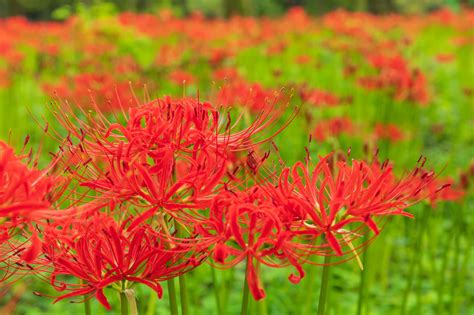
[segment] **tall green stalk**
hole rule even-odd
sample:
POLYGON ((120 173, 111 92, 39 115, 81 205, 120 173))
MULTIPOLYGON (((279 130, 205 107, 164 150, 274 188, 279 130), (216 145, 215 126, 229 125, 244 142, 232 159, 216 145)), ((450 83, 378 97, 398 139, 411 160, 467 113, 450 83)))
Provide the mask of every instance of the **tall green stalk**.
POLYGON ((366 266, 368 253, 368 246, 364 251, 362 255, 362 265, 364 269, 360 271, 359 293, 357 309, 357 315, 361 315, 365 300, 366 292, 365 287, 366 289, 366 283, 367 271, 366 266))
POLYGON ((85 300, 84 305, 84 309, 85 315, 91 315, 91 304, 90 299, 86 299, 88 300, 85 300))
POLYGON ((329 286, 330 267, 329 265, 330 261, 330 257, 329 255, 325 257, 324 262, 320 292, 317 315, 324 315, 326 311, 326 306, 328 298, 329 292, 328 288, 329 286))
POLYGON ((248 314, 249 302, 249 291, 247 277, 247 266, 249 263, 248 259, 246 263, 247 264, 245 270, 245 278, 243 288, 243 293, 241 311, 240 315, 246 315, 248 314))
POLYGON ((128 288, 130 289, 125 289, 125 291, 124 292, 127 299, 128 304, 130 312, 130 315, 138 315, 138 311, 136 299, 136 295, 134 289, 128 288))
POLYGON ((189 310, 188 305, 189 305, 188 300, 188 294, 186 282, 186 274, 185 276, 184 274, 179 276, 180 293, 181 303, 181 307, 182 315, 187 315, 189 314, 189 310))
POLYGON ((217 312, 218 315, 223 315, 223 311, 221 299, 220 291, 217 279, 217 277, 215 269, 211 266, 210 265, 212 275, 213 287, 215 296, 217 312))
POLYGON ((451 284, 451 308, 451 312, 458 312, 452 314, 459 314, 459 309, 458 290, 460 279, 459 273, 460 257, 460 234, 456 233, 454 240, 454 252, 453 263, 452 267, 453 273, 451 284))
POLYGON ((178 315, 178 308, 176 294, 176 290, 175 285, 174 278, 167 280, 168 287, 168 291, 170 307, 171 315, 178 315))
POLYGON ((121 315, 128 315, 129 313, 128 307, 128 303, 126 295, 124 291, 121 291, 120 294, 120 299, 121 311, 121 315))
POLYGON ((446 246, 444 246, 442 261, 440 272, 438 279, 439 279, 437 291, 438 296, 437 313, 437 314, 441 314, 444 313, 445 309, 444 300, 445 284, 446 276, 446 272, 448 265, 448 254, 449 250, 451 247, 451 238, 446 239, 446 246))
MULTIPOLYGON (((86 299, 84 302, 84 311, 85 315, 91 315, 91 303, 90 299, 86 299)), ((82 286, 84 283, 85 282, 81 279, 80 278, 79 282, 82 286)))
POLYGON ((418 225, 418 232, 416 236, 415 242, 409 267, 408 278, 406 287, 402 297, 401 308, 401 315, 405 315, 407 311, 408 298, 412 289, 416 271, 420 256, 419 255, 421 248, 422 243, 425 229, 428 224, 429 220, 430 209, 428 205, 424 205, 423 212, 418 225))

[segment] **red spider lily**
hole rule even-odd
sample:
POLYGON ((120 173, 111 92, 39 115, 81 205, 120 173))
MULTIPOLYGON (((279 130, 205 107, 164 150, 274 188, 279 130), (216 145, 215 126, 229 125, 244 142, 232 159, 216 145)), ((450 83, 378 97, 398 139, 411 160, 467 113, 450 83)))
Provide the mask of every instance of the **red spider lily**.
POLYGON ((307 64, 311 62, 312 58, 310 56, 306 55, 300 55, 296 57, 295 62, 302 65, 305 64, 307 64))
MULTIPOLYGON (((157 100, 129 109, 129 114, 124 116, 125 124, 111 123, 99 111, 97 119, 90 118, 88 124, 78 119, 76 128, 65 115, 58 116, 58 120, 70 131, 71 135, 79 139, 80 143, 75 146, 70 138, 65 141, 63 150, 67 160, 78 167, 74 170, 69 167, 81 185, 102 193, 105 198, 113 200, 134 200, 138 206, 144 200, 155 209, 164 208, 169 210, 195 206, 199 203, 210 199, 216 192, 229 168, 228 158, 233 151, 246 150, 268 139, 253 141, 255 136, 272 126, 277 117, 264 112, 247 128, 237 132, 233 132, 236 122, 232 126, 230 118, 222 118, 220 113, 208 103, 202 103, 192 99, 173 100, 167 98, 157 100)), ((72 112, 70 117, 76 117, 72 112)))
POLYGON ((347 117, 337 117, 324 121, 320 121, 314 130, 313 135, 316 140, 323 141, 330 137, 335 137, 345 133, 349 134, 355 130, 354 125, 351 119, 347 117))
MULTIPOLYGON (((30 262, 38 255, 40 247, 40 242, 35 229, 31 227, 31 224, 44 218, 51 206, 52 193, 57 184, 57 178, 47 175, 47 170, 40 171, 34 168, 29 168, 25 163, 28 158, 32 156, 31 154, 23 156, 16 156, 12 149, 5 143, 0 140, 0 220, 1 224, 0 231, 0 245, 12 237, 11 233, 15 233, 22 229, 26 229, 29 225, 32 234, 30 248, 23 252, 22 259, 25 261, 30 262)), ((2 248, 2 252, 5 248, 10 247, 10 250, 18 252, 18 248, 11 244, 2 248)), ((11 256, 2 254, 2 260, 11 256)))
POLYGON ((274 43, 268 47, 266 52, 269 56, 281 54, 287 47, 289 45, 285 42, 283 41, 279 41, 275 43, 274 43))
POLYGON ((435 208, 438 202, 443 201, 458 201, 462 199, 465 195, 465 191, 461 187, 457 187, 454 182, 453 178, 447 178, 443 179, 436 179, 430 183, 426 188, 425 186, 425 191, 428 195, 429 200, 432 208, 435 208), (440 189, 441 186, 444 189, 440 189))
POLYGON ((161 299, 162 289, 159 282, 172 278, 184 273, 197 266, 202 259, 187 248, 183 250, 176 246, 171 250, 164 239, 148 225, 143 225, 133 229, 126 228, 124 224, 119 225, 115 220, 103 214, 97 214, 88 218, 83 218, 64 226, 55 224, 45 229, 44 234, 45 241, 43 248, 45 259, 52 269, 49 280, 56 290, 69 292, 57 298, 55 302, 75 296, 89 296, 94 295, 101 304, 110 310, 110 305, 105 297, 103 289, 110 286, 119 290, 124 290, 117 284, 126 281, 130 285, 134 283, 142 283, 153 289, 161 299), (72 276, 82 280, 82 284, 72 283, 59 280, 62 275, 72 276))
POLYGON ((86 73, 82 73, 70 78, 66 77, 61 80, 58 84, 45 84, 43 87, 46 93, 55 98, 68 99, 84 107, 92 108, 98 104, 103 111, 113 111, 120 110, 120 102, 129 103, 135 99, 128 81, 118 81, 109 74, 86 73))
POLYGON ((396 100, 411 100, 423 105, 427 104, 429 100, 429 96, 426 88, 427 83, 424 74, 418 69, 412 70, 410 69, 407 61, 400 55, 390 56, 380 54, 378 55, 372 55, 368 56, 368 60, 373 67, 380 72, 375 76, 363 77, 359 79, 359 83, 363 86, 370 89, 376 89, 393 88, 396 100))
POLYGON ((212 257, 219 266, 229 268, 241 262, 246 260, 246 276, 249 288, 256 301, 265 297, 265 292, 260 281, 258 267, 261 264, 274 268, 279 268, 294 264, 301 276, 290 275, 290 280, 295 283, 305 274, 302 268, 295 260, 286 258, 284 245, 291 237, 280 221, 277 210, 269 197, 259 187, 255 186, 242 191, 233 192, 229 191, 222 193, 214 199, 211 206, 208 220, 195 226, 197 233, 202 237, 200 241, 211 246, 212 257))
POLYGON ((400 129, 398 128, 396 124, 392 124, 392 123, 387 124, 377 123, 374 131, 376 139, 386 139, 392 142, 396 142, 400 141, 404 139, 404 135, 400 129))
POLYGON ((435 59, 440 63, 449 63, 454 61, 455 60, 455 56, 452 54, 449 53, 445 54, 439 54, 435 56, 435 59))
POLYGON ((461 173, 459 177, 459 185, 462 189, 467 190, 474 182, 474 162, 472 162, 468 168, 462 172, 461 173))
MULTIPOLYGON (((284 169, 280 176, 278 187, 265 186, 275 203, 283 206, 282 219, 283 223, 290 225, 294 234, 304 236, 307 240, 324 235, 325 239, 325 244, 321 246, 314 246, 313 249, 319 250, 327 246, 338 256, 345 254, 343 247, 350 247, 348 253, 354 253, 351 242, 358 237, 361 226, 357 226, 351 230, 354 223, 360 223, 368 227, 377 235, 379 231, 375 218, 391 215, 412 216, 403 210, 422 198, 421 190, 433 179, 433 173, 426 173, 421 176, 418 167, 402 180, 396 180, 391 167, 387 162, 381 165, 377 163, 369 164, 363 161, 354 161, 350 164, 341 160, 331 166, 330 161, 331 156, 327 156, 321 159, 312 170, 310 164, 296 163, 293 167, 284 169)), ((320 251, 320 254, 329 255, 330 251, 320 251)))
POLYGON ((282 102, 284 96, 279 92, 264 88, 264 87, 257 83, 251 83, 244 81, 246 80, 231 77, 224 77, 232 80, 225 83, 218 92, 216 101, 219 105, 227 107, 233 106, 237 106, 250 109, 252 111, 257 113, 263 111, 270 110, 271 106, 270 105, 276 102, 282 102))
POLYGON ((215 71, 214 70, 213 77, 215 80, 232 82, 240 79, 240 77, 237 68, 228 67, 226 68, 220 68, 215 71))
POLYGON ((303 88, 300 93, 301 99, 305 102, 317 107, 332 106, 336 106, 341 103, 340 99, 336 96, 328 92, 320 90, 314 89, 309 89, 303 88))
POLYGON ((170 80, 175 84, 181 86, 185 83, 187 84, 191 84, 195 83, 196 80, 194 76, 190 73, 183 70, 176 69, 170 73, 169 76, 170 80))

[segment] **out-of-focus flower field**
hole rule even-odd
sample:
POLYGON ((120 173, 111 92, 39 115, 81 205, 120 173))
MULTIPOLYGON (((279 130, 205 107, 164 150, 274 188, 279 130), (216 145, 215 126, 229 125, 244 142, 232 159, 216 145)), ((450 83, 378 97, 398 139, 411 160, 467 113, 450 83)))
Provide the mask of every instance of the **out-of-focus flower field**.
MULTIPOLYGON (((353 159, 392 161, 396 175, 408 174, 422 157, 427 160, 424 167, 436 173, 427 190, 427 199, 413 205, 408 210, 415 218, 389 217, 378 226, 384 230, 363 253, 345 263, 331 266, 327 314, 471 314, 474 310, 473 210, 474 206, 474 11, 465 9, 455 13, 446 9, 423 15, 376 15, 337 11, 315 18, 296 8, 277 18, 234 17, 228 20, 208 19, 197 13, 185 18, 175 18, 168 10, 155 14, 122 13, 112 16, 74 16, 63 22, 32 22, 18 16, 0 20, 0 138, 20 152, 27 134, 34 155, 40 145, 39 167, 47 163, 48 153, 59 150, 55 136, 45 135, 45 126, 65 137, 68 130, 59 120, 81 108, 85 117, 100 110, 105 117, 112 117, 126 108, 165 96, 176 98, 192 97, 209 103, 248 126, 265 112, 277 117, 271 134, 276 133, 272 141, 262 144, 261 153, 270 150, 269 165, 291 165, 311 155, 314 160, 331 152, 353 159), (281 124, 289 122, 285 130, 278 130, 281 124)), ((250 299, 249 314, 316 314, 323 267, 305 265, 306 276, 296 285, 287 280, 291 267, 278 269, 261 266, 260 276, 267 298, 258 302, 250 299)), ((190 314, 217 314, 215 291, 227 314, 239 314, 246 267, 243 262, 223 271, 216 271, 206 261, 186 274, 190 314)), ((54 289, 40 273, 33 272, 0 285, 0 314, 81 314, 83 307, 82 298, 77 296, 52 304, 53 298, 65 294, 54 289)), ((170 314, 165 281, 164 297, 160 299, 145 285, 136 286, 139 314, 170 314)), ((112 306, 112 312, 118 313, 118 296, 106 289, 104 293, 112 306)), ((97 300, 92 299, 92 314, 109 313, 97 300)), ((338 249, 328 238, 331 248, 338 249)))

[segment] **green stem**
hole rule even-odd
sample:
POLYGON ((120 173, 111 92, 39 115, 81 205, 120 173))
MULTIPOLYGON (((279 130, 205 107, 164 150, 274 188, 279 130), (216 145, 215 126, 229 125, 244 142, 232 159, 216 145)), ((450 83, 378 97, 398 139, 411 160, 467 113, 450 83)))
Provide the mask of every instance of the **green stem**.
POLYGON ((85 315, 89 315, 93 314, 91 312, 91 304, 90 299, 86 299, 84 303, 84 307, 85 315))
MULTIPOLYGON (((85 315, 91 315, 91 304, 90 299, 86 299, 84 302, 84 309, 85 315)), ((79 281, 79 282, 82 286, 84 283, 84 282, 81 278, 79 281)))
POLYGON ((438 293, 438 297, 437 314, 441 314, 445 312, 444 298, 445 282, 446 276, 446 272, 448 265, 448 254, 449 250, 451 247, 451 238, 448 238, 446 242, 446 246, 444 248, 443 252, 442 263, 439 278, 438 293))
POLYGON ((188 293, 186 283, 186 277, 184 274, 179 276, 180 293, 181 301, 181 307, 182 315, 188 315, 189 313, 188 304, 189 306, 188 299, 188 293))
POLYGON ((137 305, 136 296, 134 289, 128 288, 130 289, 126 289, 124 292, 126 296, 130 312, 130 315, 138 315, 138 309, 137 305))
MULTIPOLYGON (((186 284, 186 275, 182 274, 184 275, 180 275, 178 280, 179 282, 180 291, 180 295, 181 309, 182 315, 188 315, 189 313, 189 309, 188 292, 186 284)), ((184 231, 176 220, 174 220, 174 227, 178 237, 186 238, 186 233, 185 235, 184 231)))
MULTIPOLYGON (((468 275, 471 269, 469 268, 471 260, 472 250, 466 250, 462 252, 464 256, 459 267, 460 269, 458 273, 457 272, 457 277, 459 277, 459 284, 456 288, 455 292, 458 293, 455 298, 453 305, 453 311, 456 312, 451 314, 461 314, 461 309, 465 300, 462 298, 464 294, 459 294, 459 289, 465 287, 465 283, 466 279, 470 279, 468 275)), ((468 233, 466 238, 469 240, 473 239, 472 233, 468 233)))
POLYGON ((357 315, 361 315, 362 314, 362 310, 364 303, 366 292, 365 288, 366 286, 366 279, 367 273, 366 266, 368 253, 368 248, 366 248, 363 253, 362 260, 362 265, 364 269, 360 271, 359 295, 358 302, 357 311, 357 315))
POLYGON ((246 268, 245 277, 243 288, 243 295, 242 300, 241 315, 246 315, 248 314, 249 300, 249 290, 247 278, 247 267, 249 263, 248 259, 246 264, 247 264, 246 268))
POLYGON ((402 297, 401 308, 401 315, 405 315, 407 311, 408 298, 412 289, 415 277, 414 276, 417 268, 416 268, 419 262, 419 257, 425 229, 428 224, 428 222, 430 211, 429 206, 425 206, 423 209, 423 214, 420 218, 418 226, 418 234, 416 237, 413 251, 409 267, 407 286, 406 287, 402 297))
POLYGON ((128 315, 128 303, 126 295, 124 291, 121 291, 120 294, 120 299, 121 311, 121 315, 128 315))
MULTIPOLYGON (((267 311, 266 299, 261 299, 263 300, 255 301, 254 300, 253 306, 254 314, 265 315, 267 315, 268 312, 267 311)), ((260 262, 257 262, 257 272, 260 272, 261 265, 260 262)))
POLYGON ((174 278, 172 279, 167 280, 169 297, 170 309, 172 315, 178 315, 178 307, 177 302, 175 285, 174 278))
POLYGON ((458 301, 457 297, 458 293, 459 281, 460 280, 459 275, 460 253, 460 236, 457 232, 454 238, 454 260, 452 268, 453 274, 452 278, 451 293, 451 304, 452 302, 451 308, 452 312, 458 312, 458 313, 452 313, 455 314, 459 314, 459 309, 458 301))
POLYGON ((320 292, 317 315, 324 315, 325 313, 327 301, 329 293, 328 288, 330 271, 330 267, 329 265, 330 261, 330 257, 329 255, 325 257, 323 270, 322 277, 320 292))
POLYGON ((213 283, 213 287, 215 296, 217 310, 217 314, 220 315, 224 314, 223 313, 222 305, 221 300, 220 292, 215 269, 211 265, 211 270, 213 283))

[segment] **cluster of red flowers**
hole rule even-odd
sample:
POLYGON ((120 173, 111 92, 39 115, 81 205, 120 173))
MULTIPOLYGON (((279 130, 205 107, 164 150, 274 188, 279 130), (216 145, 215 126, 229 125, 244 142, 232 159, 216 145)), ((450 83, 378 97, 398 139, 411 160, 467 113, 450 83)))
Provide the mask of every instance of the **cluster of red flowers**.
MULTIPOLYGON (((340 136, 344 134, 353 137, 361 137, 366 136, 363 126, 354 122, 348 117, 335 117, 328 119, 318 121, 316 126, 313 131, 312 136, 316 141, 322 142, 326 141, 330 138, 340 136)), ((378 122, 366 139, 372 139, 375 141, 383 139, 394 143, 406 139, 405 134, 398 128, 396 124, 391 123, 385 124, 378 122)))
POLYGON ((289 276, 290 282, 297 283, 304 275, 304 264, 319 264, 318 256, 341 256, 343 261, 357 256, 372 237, 364 235, 371 230, 374 236, 380 232, 379 219, 394 215, 412 216, 405 209, 426 197, 433 184, 433 173, 422 170, 423 163, 401 179, 396 178, 390 163, 347 161, 334 155, 321 157, 314 166, 309 158, 280 171, 269 169, 267 165, 268 153, 260 157, 258 147, 283 129, 289 121, 281 124, 279 112, 272 105, 262 109, 253 122, 246 125, 239 117, 232 121, 230 112, 221 112, 208 103, 189 98, 175 100, 167 97, 125 109, 112 123, 103 112, 84 111, 78 114, 64 103, 56 118, 69 133, 65 141, 59 132, 50 129, 48 133, 62 144, 51 165, 42 171, 27 167, 5 143, 0 146, 0 197, 2 270, 29 269, 48 280, 61 294, 56 301, 75 296, 95 297, 107 308, 111 308, 102 289, 111 286, 119 291, 128 290, 133 283, 143 283, 162 295, 160 282, 184 274, 207 260, 224 267, 231 267, 242 261, 247 261, 246 277, 253 296, 258 300, 266 296, 259 276, 260 265, 276 268, 293 266, 298 272, 289 276))
POLYGON ((422 72, 418 70, 410 70, 405 59, 400 56, 396 56, 390 57, 382 55, 373 55, 368 57, 369 61, 374 68, 378 70, 378 74, 374 76, 363 77, 359 79, 359 83, 363 86, 370 89, 392 88, 394 91, 396 100, 402 100, 409 99, 421 104, 427 104, 429 97, 427 90, 426 78, 422 72))
POLYGON ((100 104, 102 110, 111 111, 120 109, 120 102, 131 103, 134 98, 129 82, 123 81, 117 81, 111 74, 82 73, 71 77, 65 77, 62 81, 57 84, 44 84, 43 88, 51 96, 57 98, 71 101, 72 103, 83 104, 100 104))
MULTIPOLYGON (((101 20, 84 22, 80 17, 73 17, 61 23, 55 22, 33 23, 21 17, 8 18, 0 21, 0 69, 0 87, 9 85, 13 77, 22 70, 55 73, 41 78, 46 80, 60 76, 66 76, 58 88, 71 85, 71 74, 57 73, 66 68, 74 68, 102 73, 120 72, 126 68, 146 76, 151 74, 150 67, 165 68, 165 73, 172 73, 171 78, 180 84, 185 78, 188 83, 195 74, 180 72, 180 66, 204 61, 214 69, 235 64, 232 59, 247 48, 264 46, 266 54, 284 56, 291 45, 288 34, 316 34, 323 39, 324 45, 337 52, 347 53, 347 60, 353 60, 350 54, 354 52, 366 57, 368 63, 379 73, 369 77, 357 77, 362 85, 371 88, 391 88, 397 100, 408 100, 426 104, 430 97, 426 87, 426 75, 412 67, 403 57, 403 49, 412 42, 415 35, 428 26, 441 23, 457 30, 461 37, 454 40, 461 45, 472 44, 472 38, 464 34, 471 26, 473 13, 467 9, 456 15, 447 11, 435 12, 427 17, 410 17, 395 15, 381 17, 364 13, 353 13, 338 11, 328 14, 320 20, 310 18, 301 8, 295 8, 279 19, 235 17, 229 20, 205 19, 201 14, 194 14, 186 19, 177 18, 170 12, 162 12, 156 15, 127 13, 101 20), (380 34, 400 27, 403 38, 388 39, 380 34), (338 35, 327 40, 322 34, 320 25, 338 35), (26 69, 30 63, 21 63, 25 58, 33 60, 37 67, 26 69), (137 53, 135 43, 144 44, 141 52, 137 53), (136 37, 137 41, 130 41, 130 37, 136 37), (274 33, 283 35, 276 39, 274 33), (72 51, 75 58, 69 58, 72 51), (375 50, 379 55, 373 56, 375 50)), ((316 91, 310 98, 317 104, 320 100, 333 104, 338 102, 337 97, 316 91)), ((304 64, 321 63, 309 54, 295 56, 297 63, 304 64)), ((447 54, 440 54, 438 60, 443 63, 453 58, 447 54)), ((105 81, 91 78, 92 82, 105 81)))

